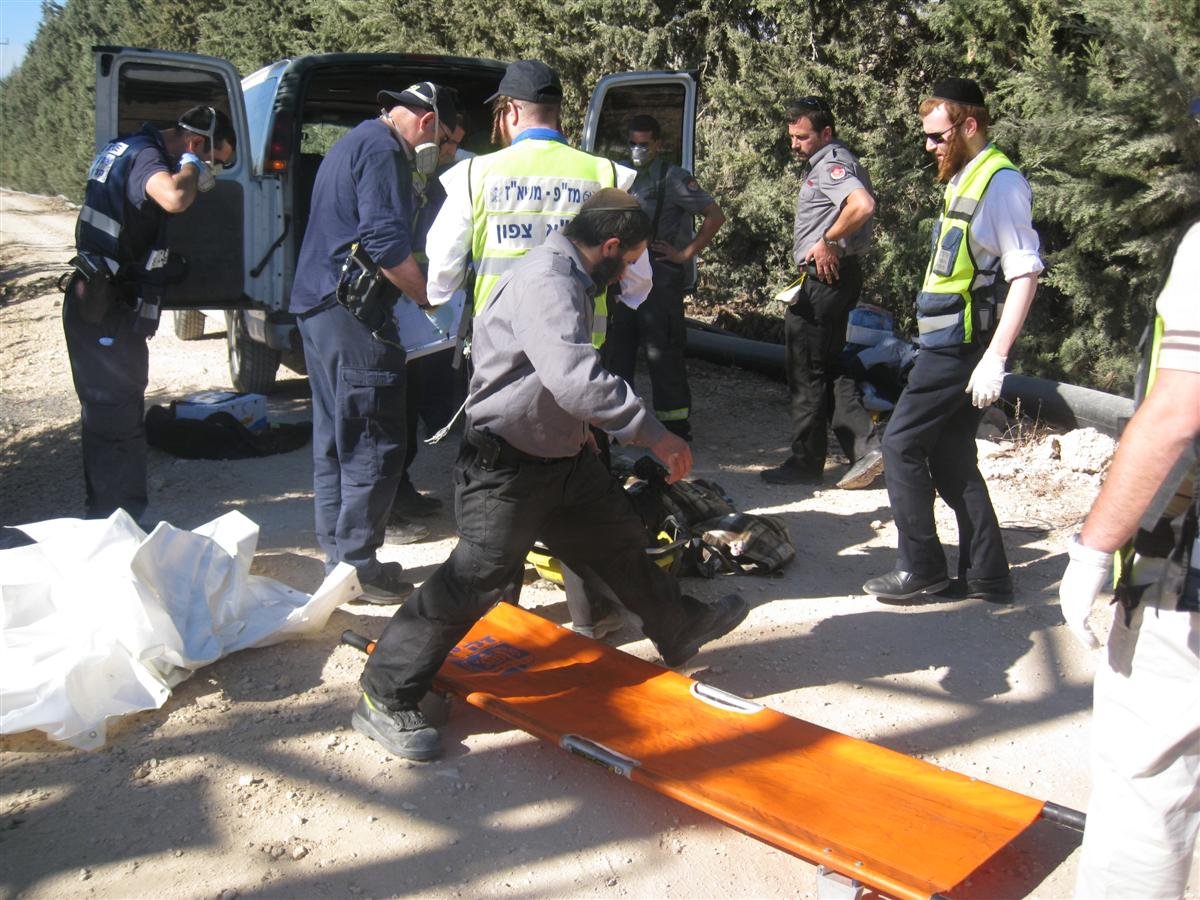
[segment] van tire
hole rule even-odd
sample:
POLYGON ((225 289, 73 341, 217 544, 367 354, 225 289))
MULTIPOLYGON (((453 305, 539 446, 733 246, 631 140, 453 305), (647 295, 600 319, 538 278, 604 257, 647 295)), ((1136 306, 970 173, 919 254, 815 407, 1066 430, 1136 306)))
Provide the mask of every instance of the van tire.
POLYGON ((173 318, 174 332, 177 338, 182 341, 192 341, 201 339, 205 332, 205 313, 200 310, 181 310, 173 310, 173 318))
POLYGON ((226 313, 226 332, 230 374, 233 387, 240 392, 268 394, 273 390, 281 357, 280 352, 260 343, 253 341, 247 333, 241 311, 229 309, 226 313))

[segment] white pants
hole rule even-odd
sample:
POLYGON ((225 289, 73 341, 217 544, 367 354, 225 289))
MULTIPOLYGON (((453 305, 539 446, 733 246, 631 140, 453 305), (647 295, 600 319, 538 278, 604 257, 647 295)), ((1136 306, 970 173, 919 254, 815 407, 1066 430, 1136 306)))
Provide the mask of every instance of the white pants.
POLYGON ((1200 614, 1162 608, 1153 600, 1136 608, 1129 627, 1124 625, 1124 610, 1118 607, 1107 647, 1107 664, 1099 666, 1095 681, 1092 735, 1092 787, 1076 888, 1076 898, 1181 898, 1190 877, 1197 878, 1192 856, 1200 823, 1200 614))

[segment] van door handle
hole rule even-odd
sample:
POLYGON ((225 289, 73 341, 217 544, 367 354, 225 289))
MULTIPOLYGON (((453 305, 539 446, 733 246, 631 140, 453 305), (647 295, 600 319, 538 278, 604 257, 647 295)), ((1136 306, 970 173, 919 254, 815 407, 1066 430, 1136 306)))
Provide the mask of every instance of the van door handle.
POLYGON ((258 264, 251 269, 249 274, 253 278, 257 278, 261 273, 269 260, 274 253, 282 244, 288 235, 290 230, 290 216, 285 215, 283 230, 279 236, 268 249, 263 257, 258 264))

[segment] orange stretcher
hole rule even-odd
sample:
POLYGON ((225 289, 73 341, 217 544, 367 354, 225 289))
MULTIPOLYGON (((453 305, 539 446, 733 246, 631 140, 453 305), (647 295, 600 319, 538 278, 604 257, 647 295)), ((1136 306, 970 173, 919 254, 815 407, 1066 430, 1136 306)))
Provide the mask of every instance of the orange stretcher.
MULTIPOLYGON (((707 813, 756 838, 897 898, 929 898, 951 890, 1054 806, 765 708, 574 633, 510 604, 500 603, 478 622, 452 652, 438 674, 437 688, 621 775, 707 813)), ((1066 825, 1079 813, 1054 807, 1066 825)))

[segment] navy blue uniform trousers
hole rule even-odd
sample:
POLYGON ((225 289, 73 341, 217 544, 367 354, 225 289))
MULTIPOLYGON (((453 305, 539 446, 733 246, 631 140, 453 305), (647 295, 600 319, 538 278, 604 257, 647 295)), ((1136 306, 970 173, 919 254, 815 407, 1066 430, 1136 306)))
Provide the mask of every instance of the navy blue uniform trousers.
POLYGON ((375 551, 382 545, 387 518, 403 473, 406 436, 406 358, 404 349, 381 342, 343 306, 336 305, 299 320, 312 396, 315 521, 316 538, 327 557, 327 571, 343 561, 355 566, 362 580, 373 581, 381 574, 375 551))
POLYGON ((106 518, 119 507, 139 521, 147 507, 147 450, 144 428, 144 396, 148 378, 148 350, 146 337, 133 331, 137 317, 132 307, 121 301, 91 305, 92 315, 85 317, 82 280, 75 276, 66 289, 63 306, 63 328, 76 392, 81 404, 81 426, 87 518, 106 518))
POLYGON ((934 490, 955 513, 959 533, 958 576, 972 579, 1004 577, 1010 573, 1001 534, 984 479, 978 469, 975 436, 983 411, 974 407, 965 387, 985 347, 979 343, 948 348, 920 350, 903 391, 890 418, 883 438, 884 472, 894 519, 899 533, 897 569, 923 576, 938 576, 947 572, 945 553, 937 534, 934 509, 934 490))
POLYGON ((455 508, 459 539, 450 556, 395 613, 366 664, 360 683, 369 696, 393 709, 414 707, 429 689, 436 672, 452 648, 509 587, 520 583, 526 555, 540 537, 553 555, 576 570, 602 580, 618 599, 643 620, 643 632, 657 644, 669 646, 687 620, 702 612, 698 601, 681 595, 677 581, 651 562, 645 551, 646 532, 627 495, 590 448, 573 457, 547 462, 498 463, 490 470, 480 465, 476 449, 465 441, 454 468, 455 508))

